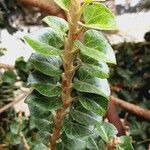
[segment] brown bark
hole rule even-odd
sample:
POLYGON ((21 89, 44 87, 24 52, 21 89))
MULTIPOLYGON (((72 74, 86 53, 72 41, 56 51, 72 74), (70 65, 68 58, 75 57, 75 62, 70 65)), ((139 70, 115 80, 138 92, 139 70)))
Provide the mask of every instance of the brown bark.
POLYGON ((63 10, 56 4, 55 3, 53 0, 18 0, 18 2, 28 7, 36 7, 40 9, 40 10, 45 12, 51 15, 59 16, 65 18, 65 15, 63 10))
POLYGON ((106 117, 110 123, 111 123, 117 128, 118 132, 118 136, 125 135, 125 129, 123 125, 117 112, 116 109, 115 105, 113 100, 110 100, 107 113, 106 116, 106 117))
POLYGON ((145 109, 138 106, 134 104, 132 104, 121 99, 117 98, 113 96, 110 97, 112 98, 110 98, 116 106, 118 106, 128 111, 137 115, 146 119, 150 120, 150 110, 145 109))
POLYGON ((54 126, 53 131, 50 142, 50 147, 49 145, 50 150, 55 150, 56 148, 56 143, 59 138, 61 133, 61 129, 63 125, 63 120, 67 113, 67 109, 71 106, 73 99, 72 95, 73 84, 72 82, 76 68, 74 65, 74 58, 77 51, 74 48, 74 42, 77 38, 79 33, 77 35, 78 27, 78 21, 79 21, 81 16, 80 11, 80 7, 81 5, 79 1, 77 0, 71 0, 70 2, 70 6, 68 15, 69 29, 68 35, 66 39, 64 51, 62 56, 64 72, 62 75, 62 92, 61 97, 63 104, 62 108, 58 109, 56 113, 56 115, 54 119, 54 126))

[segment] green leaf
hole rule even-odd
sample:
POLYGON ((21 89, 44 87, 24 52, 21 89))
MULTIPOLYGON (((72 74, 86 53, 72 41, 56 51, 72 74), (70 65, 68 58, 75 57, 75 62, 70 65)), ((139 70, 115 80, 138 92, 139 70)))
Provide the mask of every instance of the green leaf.
POLYGON ((87 148, 90 150, 99 150, 99 149, 95 140, 91 137, 89 137, 87 141, 87 148))
POLYGON ((62 136, 62 140, 65 146, 65 148, 67 148, 69 150, 85 150, 86 144, 86 142, 80 139, 75 138, 73 139, 68 138, 64 133, 62 136))
POLYGON ((48 150, 48 147, 47 147, 42 143, 38 144, 32 149, 35 150, 48 150))
POLYGON ((51 27, 60 33, 64 34, 63 35, 69 30, 69 26, 67 21, 59 17, 53 16, 48 16, 44 18, 43 21, 49 25, 51 27))
POLYGON ((50 118, 46 119, 41 119, 37 118, 39 119, 35 118, 34 119, 35 124, 38 129, 38 130, 45 131, 49 132, 52 128, 52 125, 50 121, 51 120, 47 120, 50 118))
MULTIPOLYGON (((33 102, 33 104, 31 103, 30 102, 28 106, 31 114, 31 115, 35 117, 36 118, 41 118, 39 119, 44 118, 46 118, 50 116, 51 112, 50 111, 46 111, 43 107, 40 107, 36 105, 35 106, 33 102)), ((27 101, 27 103, 28 103, 28 102, 27 101)))
POLYGON ((92 94, 91 98, 89 95, 85 96, 81 95, 83 96, 79 96, 79 100, 83 107, 88 110, 98 115, 99 115, 103 116, 106 112, 107 111, 108 99, 105 98, 100 96, 93 96, 92 94))
POLYGON ((41 55, 37 54, 39 53, 35 53, 33 54, 32 54, 29 60, 37 70, 47 75, 52 76, 60 76, 62 72, 59 68, 61 63, 61 59, 59 57, 55 56, 45 57, 41 55))
POLYGON ((57 77, 51 77, 41 73, 42 72, 35 71, 31 73, 30 72, 28 79, 28 83, 31 84, 35 84, 40 83, 45 84, 49 83, 53 84, 57 84, 59 80, 59 78, 57 77))
POLYGON ((104 122, 102 123, 100 124, 102 125, 98 125, 97 128, 98 131, 101 138, 107 143, 109 143, 110 139, 114 138, 118 132, 116 128, 114 127, 115 126, 109 123, 104 122))
POLYGON ((5 71, 3 75, 2 76, 2 81, 3 83, 7 83, 11 85, 15 83, 17 78, 16 73, 15 75, 14 71, 10 70, 9 71, 5 71))
POLYGON ((102 62, 99 62, 99 65, 97 65, 82 63, 82 64, 78 71, 78 72, 82 71, 81 72, 83 71, 87 73, 88 74, 93 77, 104 78, 108 78, 109 76, 109 69, 106 63, 102 62))
POLYGON ((134 150, 134 149, 131 143, 132 143, 132 140, 130 136, 121 136, 120 138, 120 142, 122 142, 116 145, 116 149, 114 150, 134 150))
POLYGON ((62 36, 57 32, 50 28, 45 28, 41 29, 29 35, 24 37, 24 40, 36 51, 45 56, 55 55, 59 55, 63 52, 58 48, 61 48, 63 46, 64 42, 64 40, 62 36))
POLYGON ((92 134, 92 131, 88 128, 82 125, 75 123, 67 121, 66 121, 64 125, 64 130, 68 138, 74 139, 75 138, 80 138, 78 139, 85 137, 87 137, 92 134))
POLYGON ((49 84, 34 84, 33 87, 41 94, 48 97, 52 97, 59 96, 61 92, 61 89, 59 85, 49 84))
POLYGON ((85 6, 83 10, 83 15, 85 24, 82 23, 82 25, 89 28, 93 28, 101 30, 117 30, 118 27, 117 26, 116 20, 114 15, 113 14, 104 4, 100 3, 93 3, 95 4, 85 6))
POLYGON ((107 98, 110 96, 110 91, 108 83, 106 79, 94 78, 86 79, 86 78, 81 80, 75 79, 74 84, 74 89, 75 89, 81 92, 90 93, 97 94, 103 96, 107 98))
POLYGON ((53 78, 48 77, 41 74, 41 76, 39 73, 35 72, 31 74, 30 74, 28 78, 28 81, 34 88, 36 90, 41 94, 48 97, 52 97, 59 96, 61 93, 61 88, 59 84, 59 83, 56 82, 55 84, 55 79, 53 78))
POLYGON ((15 122, 11 124, 10 127, 11 132, 16 135, 19 133, 19 123, 17 122, 15 122))
POLYGON ((72 115, 73 120, 74 120, 86 126, 91 125, 95 125, 99 123, 96 119, 88 114, 78 111, 74 110, 73 109, 70 113, 71 117, 72 115))
POLYGON ((60 6, 60 7, 66 11, 68 11, 69 3, 70 5, 70 0, 54 0, 56 4, 60 6))
POLYGON ((80 49, 83 54, 98 61, 104 61, 108 63, 116 64, 116 60, 115 55, 112 48, 103 35, 103 34, 98 31, 94 30, 91 29, 86 32, 85 31, 83 44, 79 41, 75 41, 75 45, 80 49))
POLYGON ((47 146, 48 146, 50 138, 50 133, 46 131, 41 131, 37 132, 37 140, 41 143, 42 143, 47 146))
POLYGON ((55 110, 61 107, 62 105, 62 103, 60 99, 56 97, 52 98, 50 98, 42 96, 38 96, 34 94, 31 94, 31 95, 27 97, 26 102, 27 103, 30 105, 35 106, 42 109, 44 113, 44 111, 50 111, 55 110))

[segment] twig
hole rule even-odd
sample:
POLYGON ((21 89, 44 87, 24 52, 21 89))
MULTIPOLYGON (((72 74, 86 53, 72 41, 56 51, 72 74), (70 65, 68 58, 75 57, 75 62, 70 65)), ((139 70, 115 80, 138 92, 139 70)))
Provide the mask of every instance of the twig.
POLYGON ((12 102, 6 105, 1 108, 0 109, 0 113, 4 112, 5 111, 16 104, 17 103, 26 98, 31 92, 31 90, 24 92, 13 100, 12 102))
POLYGON ((128 111, 137 115, 146 119, 150 120, 150 110, 145 109, 138 106, 134 104, 132 104, 121 99, 117 98, 113 96, 110 97, 110 98, 114 103, 115 105, 120 107, 128 111))
POLYGON ((20 111, 18 115, 19 123, 19 133, 18 133, 20 136, 22 143, 24 147, 24 150, 29 150, 30 148, 24 135, 21 131, 22 119, 22 112, 20 111))
POLYGON ((6 64, 0 63, 0 69, 2 69, 13 70, 14 68, 14 66, 6 64))

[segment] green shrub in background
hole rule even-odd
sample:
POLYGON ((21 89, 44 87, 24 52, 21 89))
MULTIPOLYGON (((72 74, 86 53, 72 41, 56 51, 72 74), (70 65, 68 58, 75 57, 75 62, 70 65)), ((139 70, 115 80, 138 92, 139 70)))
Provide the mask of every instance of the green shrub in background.
MULTIPOLYGON (((146 41, 146 42, 137 43, 133 43, 127 42, 118 44, 113 46, 113 47, 116 51, 116 57, 118 65, 118 66, 112 69, 110 81, 111 85, 115 86, 121 89, 117 92, 113 92, 114 95, 127 101, 138 105, 147 109, 150 109, 150 95, 149 91, 150 87, 150 42, 146 41)), ((129 132, 133 138, 134 144, 136 150, 147 150, 150 141, 149 136, 150 138, 150 126, 149 122, 141 118, 137 117, 132 114, 127 114, 123 109, 119 111, 121 119, 122 118, 126 118, 128 123, 129 128, 129 132)), ((148 34, 147 32, 147 36, 146 40, 148 40, 148 34)))

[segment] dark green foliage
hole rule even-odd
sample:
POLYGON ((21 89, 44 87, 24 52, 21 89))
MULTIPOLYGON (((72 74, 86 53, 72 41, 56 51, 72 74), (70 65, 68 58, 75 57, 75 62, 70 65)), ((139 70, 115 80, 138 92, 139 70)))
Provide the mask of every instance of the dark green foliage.
MULTIPOLYGON (((141 43, 123 43, 116 45, 113 46, 117 51, 116 55, 118 64, 118 66, 113 69, 112 68, 111 79, 110 81, 112 85, 117 87, 120 88, 120 92, 114 92, 112 93, 118 96, 118 97, 130 102, 134 103, 144 108, 149 109, 150 109, 150 94, 149 92, 150 86, 150 44, 149 42, 145 42, 141 43)), ((145 150, 147 149, 149 142, 150 132, 149 127, 150 129, 150 125, 149 122, 141 118, 137 117, 132 114, 128 114, 126 118, 129 123, 130 132, 132 136, 134 141, 135 149, 140 150, 140 149, 145 150)), ((126 114, 122 109, 122 111, 118 111, 120 112, 120 117, 124 118, 126 114)))

